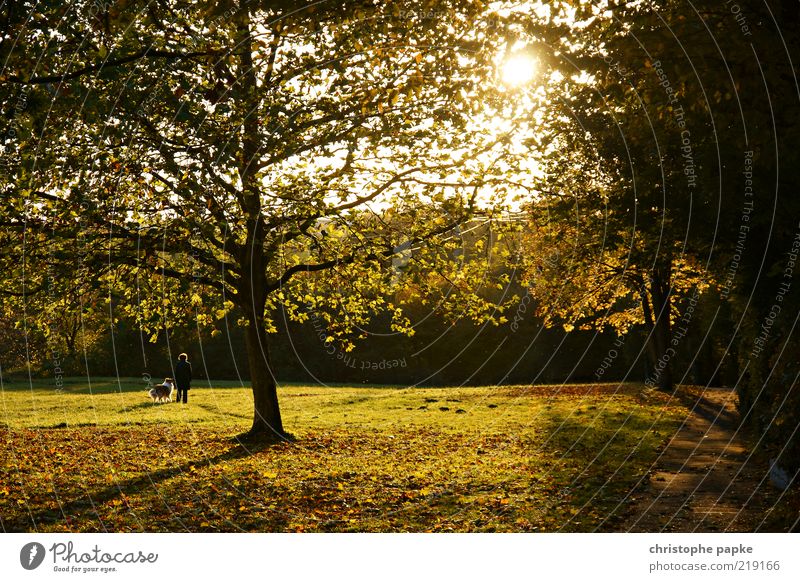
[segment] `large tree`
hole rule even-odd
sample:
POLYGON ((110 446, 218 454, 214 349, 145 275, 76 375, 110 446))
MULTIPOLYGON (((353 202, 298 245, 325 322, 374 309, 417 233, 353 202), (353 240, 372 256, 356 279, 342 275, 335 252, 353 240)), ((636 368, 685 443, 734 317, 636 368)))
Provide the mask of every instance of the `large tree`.
MULTIPOLYGON (((685 347, 686 329, 696 322, 697 297, 712 285, 724 286, 725 275, 751 201, 742 197, 741 169, 747 164, 746 157, 768 160, 771 120, 769 102, 764 96, 753 47, 770 47, 768 77, 786 75, 774 39, 780 38, 768 20, 769 10, 758 2, 732 6, 709 2, 687 3, 668 1, 583 3, 576 11, 573 32, 561 48, 557 65, 561 73, 551 88, 550 108, 542 117, 541 179, 536 188, 536 201, 529 206, 536 226, 530 234, 536 252, 528 273, 545 317, 576 326, 610 325, 622 331, 636 325, 646 328, 650 381, 664 389, 672 388, 671 364, 685 347)), ((777 14, 785 3, 774 2, 777 14)))
MULTIPOLYGON (((76 287, 108 289, 110 306, 123 305, 150 331, 175 324, 186 311, 208 324, 234 310, 243 318, 255 409, 251 433, 285 436, 268 351, 271 312, 280 305, 303 320, 302 303, 338 312, 340 329, 381 309, 396 313, 396 327, 403 328, 403 315, 391 299, 399 269, 417 274, 418 287, 432 284, 424 273, 458 255, 450 249, 457 226, 499 211, 486 186, 501 197, 504 149, 510 140, 486 111, 505 108, 493 87, 498 51, 508 46, 502 16, 488 14, 479 2, 452 0, 421 7, 419 3, 242 1, 205 4, 179 0, 153 2, 121 1, 113 5, 88 1, 5 4, 1 101, 10 124, 4 135, 4 273, 7 295, 27 300, 34 292, 52 293, 56 271, 76 287)), ((470 280, 463 288, 480 306, 474 309, 491 317, 491 305, 470 280)), ((440 282, 460 286, 447 277, 440 282)))

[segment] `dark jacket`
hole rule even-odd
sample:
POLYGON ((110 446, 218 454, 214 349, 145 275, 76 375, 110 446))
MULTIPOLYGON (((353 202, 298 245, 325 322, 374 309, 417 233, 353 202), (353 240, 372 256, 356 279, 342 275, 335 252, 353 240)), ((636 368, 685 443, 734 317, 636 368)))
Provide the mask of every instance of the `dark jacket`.
POLYGON ((176 385, 179 390, 189 390, 192 378, 192 369, 191 364, 187 361, 179 360, 175 367, 175 377, 176 385))

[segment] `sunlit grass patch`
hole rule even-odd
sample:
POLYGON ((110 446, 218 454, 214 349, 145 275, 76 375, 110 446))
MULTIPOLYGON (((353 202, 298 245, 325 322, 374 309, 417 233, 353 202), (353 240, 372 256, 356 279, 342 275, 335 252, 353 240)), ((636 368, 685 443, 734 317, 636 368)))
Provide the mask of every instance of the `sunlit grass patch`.
POLYGON ((662 397, 643 399, 637 386, 591 388, 524 387, 439 388, 285 386, 279 391, 286 427, 298 437, 294 444, 241 446, 230 437, 250 426, 252 403, 249 389, 230 382, 192 388, 189 404, 151 404, 140 382, 108 380, 70 384, 63 393, 41 386, 6 385, 2 395, 0 487, 0 516, 5 531, 589 531, 601 523, 611 530, 625 512, 626 501, 650 468, 659 448, 687 411, 662 397))

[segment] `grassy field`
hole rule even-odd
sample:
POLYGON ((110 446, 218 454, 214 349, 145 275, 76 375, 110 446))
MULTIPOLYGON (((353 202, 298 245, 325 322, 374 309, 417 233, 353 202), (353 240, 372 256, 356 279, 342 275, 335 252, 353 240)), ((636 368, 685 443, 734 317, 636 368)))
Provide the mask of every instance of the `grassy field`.
POLYGON ((241 445, 231 437, 250 427, 252 404, 249 388, 228 381, 192 388, 189 404, 150 404, 139 379, 96 378, 91 381, 68 379, 62 392, 44 384, 4 381, 0 397, 0 520, 4 531, 614 531, 623 520, 659 450, 687 412, 678 403, 634 385, 580 385, 523 387, 443 388, 282 386, 279 390, 285 425, 298 441, 275 445, 241 445))

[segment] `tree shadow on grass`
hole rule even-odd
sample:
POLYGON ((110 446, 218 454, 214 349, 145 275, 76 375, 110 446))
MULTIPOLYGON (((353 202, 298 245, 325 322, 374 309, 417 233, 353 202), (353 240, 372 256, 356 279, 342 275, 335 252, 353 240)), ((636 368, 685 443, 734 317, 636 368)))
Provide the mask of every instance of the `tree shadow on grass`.
POLYGON ((85 512, 90 514, 82 516, 82 522, 100 518, 97 512, 94 508, 107 503, 124 495, 133 494, 149 488, 154 488, 159 484, 201 466, 211 467, 216 464, 247 457, 265 450, 280 443, 275 443, 255 440, 244 444, 240 443, 232 449, 215 456, 187 461, 179 465, 153 471, 122 481, 82 496, 76 499, 60 503, 60 511, 44 510, 33 512, 28 512, 24 521, 19 520, 13 525, 6 522, 4 531, 10 532, 35 531, 41 526, 62 522, 70 523, 75 515, 85 512))
POLYGON ((198 403, 194 405, 208 412, 215 415, 222 415, 230 417, 238 420, 251 418, 252 414, 239 413, 227 411, 220 407, 211 404, 203 403, 198 403))
POLYGON ((149 409, 154 407, 163 406, 174 405, 177 403, 173 402, 155 403, 150 401, 146 401, 141 403, 127 406, 121 408, 116 412, 122 413, 145 409, 149 409))
POLYGON ((613 406, 607 409, 601 404, 577 405, 571 413, 550 413, 542 422, 543 441, 536 445, 537 451, 554 460, 552 467, 543 469, 545 476, 551 480, 554 491, 547 503, 560 507, 563 520, 555 525, 554 531, 577 532, 593 532, 599 526, 602 531, 617 531, 626 518, 631 494, 638 488, 657 454, 658 438, 652 434, 671 433, 671 423, 666 421, 661 426, 657 417, 640 410, 632 402, 630 407, 613 406))
POLYGON ((726 430, 735 430, 739 428, 741 424, 741 419, 739 414, 716 402, 710 400, 701 395, 694 394, 678 389, 674 395, 677 399, 693 413, 713 424, 718 426, 726 430))

